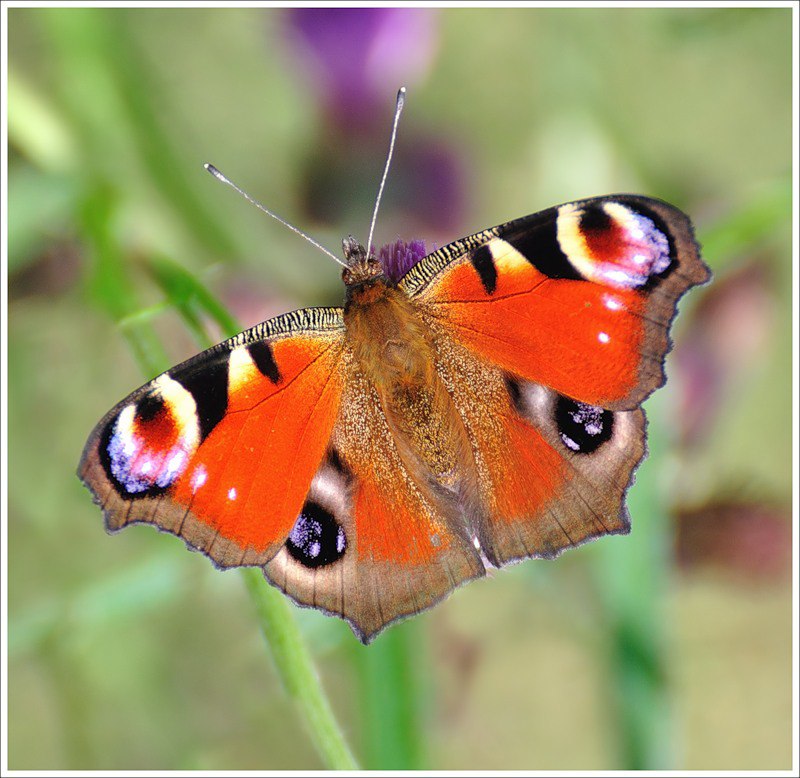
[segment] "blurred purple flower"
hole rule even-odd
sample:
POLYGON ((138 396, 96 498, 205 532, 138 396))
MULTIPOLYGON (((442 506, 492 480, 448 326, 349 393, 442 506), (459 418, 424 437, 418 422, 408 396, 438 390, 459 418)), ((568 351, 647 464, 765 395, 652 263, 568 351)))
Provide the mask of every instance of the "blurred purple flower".
MULTIPOLYGON (((459 237, 456 233, 463 225, 467 190, 458 151, 442 140, 425 135, 408 136, 401 131, 378 218, 377 234, 401 237, 423 236, 432 242, 444 243, 459 237)), ((308 153, 301 197, 309 219, 351 230, 361 224, 366 225, 377 192, 381 166, 387 150, 389 121, 385 120, 381 131, 366 139, 344 134, 326 137, 321 145, 308 153)))
POLYGON ((385 274, 393 281, 398 281, 421 259, 427 254, 424 241, 414 240, 408 242, 398 240, 393 243, 382 246, 378 253, 378 257, 385 274))
POLYGON ((394 168, 395 180, 391 190, 387 190, 387 202, 415 224, 415 234, 420 234, 420 229, 426 229, 426 234, 442 243, 459 238, 452 232, 462 227, 463 215, 466 209, 466 184, 460 157, 454 144, 433 137, 417 135, 398 147, 394 168))
POLYGON ((392 95, 402 85, 411 86, 425 76, 434 58, 437 41, 435 13, 432 9, 416 8, 297 8, 287 11, 289 31, 302 55, 301 64, 307 68, 309 80, 318 93, 330 118, 351 132, 357 128, 385 122, 383 110, 388 95, 392 95))
MULTIPOLYGON (((427 75, 436 53, 438 38, 436 10, 419 8, 297 8, 286 11, 287 36, 297 68, 304 71, 324 112, 325 130, 307 156, 303 200, 310 218, 349 229, 365 221, 377 189, 381 166, 387 150, 395 92, 402 85, 411 87, 427 75)), ((462 221, 466 195, 458 151, 446 139, 416 132, 407 125, 401 125, 377 231, 401 236, 422 235, 435 240, 453 238, 462 221)))

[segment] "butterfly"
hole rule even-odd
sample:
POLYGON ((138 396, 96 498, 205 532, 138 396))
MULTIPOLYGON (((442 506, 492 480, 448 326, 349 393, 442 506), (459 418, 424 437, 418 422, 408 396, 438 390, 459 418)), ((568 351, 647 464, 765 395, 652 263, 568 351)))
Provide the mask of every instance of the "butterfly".
POLYGON ((503 565, 530 557, 551 558, 592 538, 631 531, 624 497, 645 451, 644 400, 665 382, 664 360, 679 298, 690 288, 710 280, 687 215, 662 201, 634 195, 612 195, 571 202, 470 235, 424 256, 399 279, 392 279, 376 254, 351 237, 344 241, 345 306, 300 309, 263 322, 161 374, 118 403, 94 428, 83 451, 78 474, 103 510, 108 532, 143 522, 178 536, 221 568, 261 566, 267 580, 297 602, 346 619, 361 642, 367 643, 390 623, 433 606, 460 585, 503 565))

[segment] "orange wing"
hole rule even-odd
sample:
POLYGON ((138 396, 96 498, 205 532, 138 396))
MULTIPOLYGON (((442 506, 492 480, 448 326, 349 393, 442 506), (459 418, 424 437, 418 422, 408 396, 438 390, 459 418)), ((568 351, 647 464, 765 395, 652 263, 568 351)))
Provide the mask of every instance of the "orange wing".
POLYGON ((220 567, 263 564, 274 556, 292 530, 313 477, 325 455, 338 411, 343 387, 340 361, 345 336, 340 309, 305 309, 273 319, 220 344, 157 377, 122 401, 97 425, 85 446, 78 473, 104 511, 108 531, 116 531, 131 523, 145 522, 182 537, 190 547, 203 551, 220 567))
POLYGON ((426 257, 401 280, 400 287, 474 353, 518 377, 542 384, 578 401, 613 410, 633 409, 664 382, 663 359, 669 347, 668 332, 680 296, 692 286, 708 281, 710 274, 699 256, 688 218, 670 205, 646 198, 624 195, 586 200, 560 206, 465 238, 426 257))
POLYGON ((709 278, 686 216, 666 203, 628 195, 592 199, 564 205, 467 237, 424 258, 398 284, 414 301, 435 339, 438 371, 467 430, 477 470, 478 504, 466 517, 488 561, 496 566, 530 556, 553 557, 563 549, 601 535, 629 532, 630 523, 624 504, 625 492, 644 453, 645 417, 638 405, 664 381, 663 361, 669 346, 668 331, 682 293, 709 278))
POLYGON ((478 507, 465 516, 489 563, 497 567, 527 557, 553 558, 564 549, 606 534, 625 534, 631 525, 622 500, 644 453, 644 412, 640 409, 615 412, 576 402, 542 385, 519 379, 478 357, 452 337, 452 333, 431 320, 439 350, 438 370, 451 390, 453 402, 462 419, 472 445, 478 485, 478 507))
POLYGON ((189 547, 202 551, 219 566, 263 565, 267 579, 299 603, 347 618, 358 638, 367 643, 388 623, 431 606, 460 583, 486 572, 453 500, 417 482, 400 455, 375 391, 355 364, 344 333, 341 309, 308 309, 281 316, 221 344, 154 379, 117 405, 96 427, 86 445, 78 473, 104 511, 108 530, 114 532, 132 523, 149 523, 183 538, 189 547))

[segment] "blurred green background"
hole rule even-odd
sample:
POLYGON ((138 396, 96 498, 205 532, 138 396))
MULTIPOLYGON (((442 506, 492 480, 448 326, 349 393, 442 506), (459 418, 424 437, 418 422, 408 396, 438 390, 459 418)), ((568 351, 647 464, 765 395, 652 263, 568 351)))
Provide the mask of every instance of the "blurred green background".
POLYGON ((436 244, 571 199, 619 191, 639 192, 672 201, 692 216, 716 281, 684 299, 668 363, 669 384, 649 401, 650 451, 630 495, 633 535, 603 539, 549 562, 528 561, 466 586, 433 610, 389 630, 365 649, 344 624, 311 611, 293 609, 345 736, 362 766, 453 769, 788 769, 791 765, 791 11, 787 9, 469 9, 332 12, 271 9, 69 9, 9 8, 9 376, 9 767, 13 769, 314 769, 325 765, 272 665, 240 576, 220 573, 176 539, 139 527, 112 538, 74 473, 85 438, 105 411, 145 380, 141 361, 176 363, 198 350, 202 330, 222 338, 226 320, 199 291, 202 283, 245 326, 302 305, 337 304, 342 294, 337 266, 210 178, 201 165, 210 160, 257 198, 335 250, 349 231, 364 239, 384 158, 396 88, 409 87, 395 163, 377 230, 377 242, 419 237, 436 244))

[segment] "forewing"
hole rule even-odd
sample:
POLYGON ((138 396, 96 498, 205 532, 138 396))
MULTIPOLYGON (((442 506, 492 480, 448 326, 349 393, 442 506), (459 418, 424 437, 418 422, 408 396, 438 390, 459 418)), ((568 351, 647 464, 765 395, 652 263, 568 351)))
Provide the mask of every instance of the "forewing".
POLYGON ((670 345, 668 331, 680 296, 692 286, 708 281, 709 271, 700 258, 689 219, 677 209, 657 200, 620 194, 566 204, 468 237, 427 256, 402 279, 399 285, 448 331, 472 352, 518 378, 544 385, 577 401, 613 410, 631 410, 664 382, 663 360, 670 345))
POLYGON ((122 401, 98 424, 86 443, 78 473, 104 511, 108 530, 114 532, 132 523, 145 522, 183 538, 190 547, 204 552, 220 567, 265 564, 282 546, 298 516, 313 477, 323 459, 339 409, 343 383, 340 360, 345 338, 341 309, 304 309, 275 318, 220 344, 157 377, 122 401))

